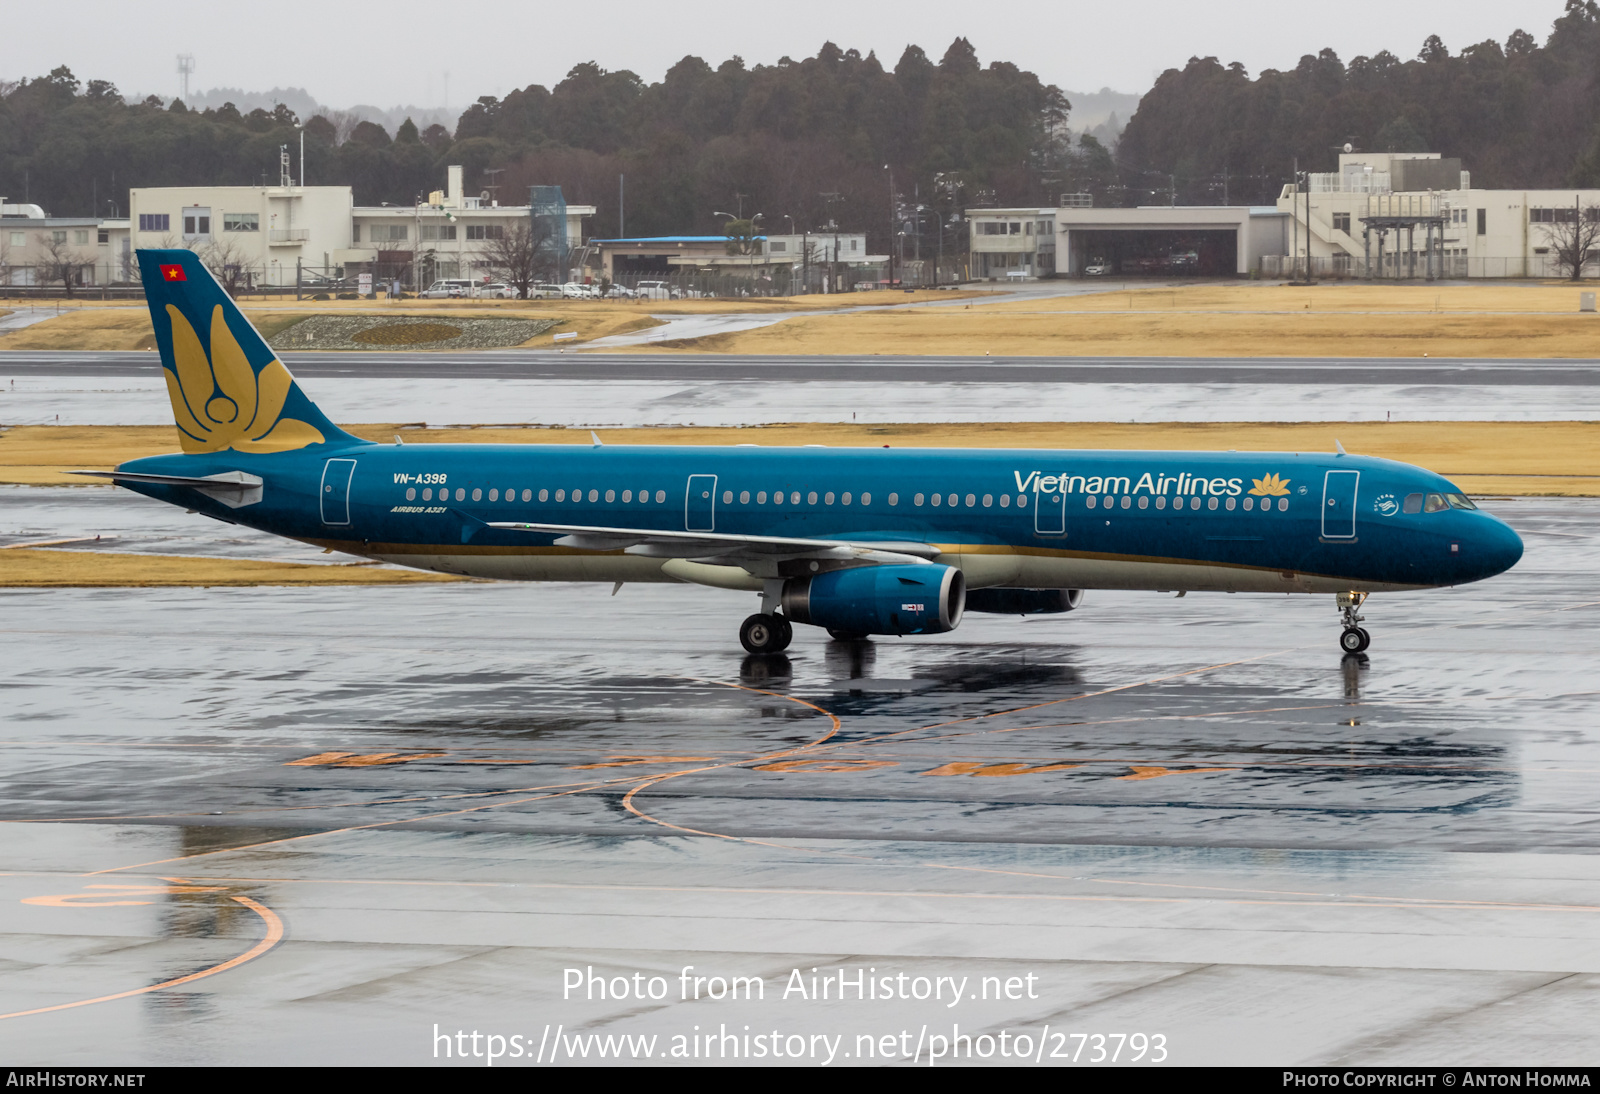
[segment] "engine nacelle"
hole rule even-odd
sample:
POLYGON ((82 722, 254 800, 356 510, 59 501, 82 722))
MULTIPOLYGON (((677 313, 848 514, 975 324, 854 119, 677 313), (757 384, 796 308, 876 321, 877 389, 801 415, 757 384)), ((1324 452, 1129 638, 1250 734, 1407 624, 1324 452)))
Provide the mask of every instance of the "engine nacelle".
POLYGON ((784 586, 781 601, 784 614, 789 620, 844 632, 900 635, 938 633, 953 630, 959 623, 965 607, 965 581, 960 570, 946 565, 864 565, 790 580, 784 586))
POLYGON ((974 612, 1015 615, 1057 614, 1073 610, 1082 600, 1083 590, 1071 589, 986 588, 967 592, 966 609, 974 612))

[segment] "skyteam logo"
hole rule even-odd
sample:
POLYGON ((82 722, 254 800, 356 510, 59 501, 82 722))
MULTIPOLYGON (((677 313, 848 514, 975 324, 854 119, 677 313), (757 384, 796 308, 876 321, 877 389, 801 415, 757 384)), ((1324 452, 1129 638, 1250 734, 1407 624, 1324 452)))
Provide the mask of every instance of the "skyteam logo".
POLYGON ((1400 505, 1396 498, 1393 494, 1382 494, 1374 500, 1374 511, 1386 517, 1396 515, 1400 510, 1400 505))

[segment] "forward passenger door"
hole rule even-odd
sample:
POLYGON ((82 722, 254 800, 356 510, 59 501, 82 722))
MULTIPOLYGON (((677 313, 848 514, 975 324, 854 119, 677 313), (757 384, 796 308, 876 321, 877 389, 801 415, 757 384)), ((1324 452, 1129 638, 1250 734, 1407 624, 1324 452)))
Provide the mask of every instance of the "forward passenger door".
POLYGON ((1324 492, 1322 510, 1322 538, 1330 540, 1350 540, 1355 538, 1356 506, 1360 471, 1328 471, 1325 475, 1324 492))

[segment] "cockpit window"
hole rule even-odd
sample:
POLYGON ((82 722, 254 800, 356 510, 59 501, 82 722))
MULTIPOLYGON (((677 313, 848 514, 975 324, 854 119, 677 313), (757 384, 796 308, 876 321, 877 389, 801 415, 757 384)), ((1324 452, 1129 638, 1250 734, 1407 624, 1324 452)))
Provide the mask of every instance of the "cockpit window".
POLYGON ((1406 496, 1403 503, 1403 512, 1407 514, 1412 514, 1421 513, 1423 506, 1423 499, 1424 495, 1420 493, 1414 493, 1406 496))
POLYGON ((1442 511, 1449 507, 1447 502, 1442 494, 1436 493, 1430 493, 1426 495, 1424 507, 1424 512, 1431 513, 1442 511))
POLYGON ((1456 509, 1473 510, 1477 508, 1473 502, 1463 494, 1459 493, 1449 493, 1446 496, 1451 507, 1456 509))

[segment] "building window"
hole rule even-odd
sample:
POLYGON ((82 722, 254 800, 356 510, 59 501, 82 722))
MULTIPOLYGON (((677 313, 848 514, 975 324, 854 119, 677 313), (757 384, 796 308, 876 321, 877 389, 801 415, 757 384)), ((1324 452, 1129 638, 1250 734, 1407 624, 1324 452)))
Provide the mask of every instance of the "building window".
POLYGON ((259 213, 225 213, 223 217, 223 231, 228 232, 254 232, 259 231, 259 213))
POLYGON ((104 244, 109 242, 109 231, 102 229, 97 231, 97 243, 104 244))
POLYGON ((1477 225, 1476 234, 1480 236, 1486 235, 1486 219, 1487 209, 1477 209, 1477 225))
POLYGON ((26 245, 26 236, 24 232, 18 232, 14 231, 9 234, 10 245, 16 247, 22 247, 26 245))
POLYGON ((361 231, 361 226, 358 224, 353 224, 351 231, 351 237, 352 243, 357 243, 360 241, 361 231))
POLYGON ((422 225, 420 229, 420 237, 422 241, 454 241, 457 237, 457 229, 455 225, 422 225))
POLYGON ((185 239, 191 239, 211 236, 211 214, 209 208, 191 207, 183 210, 183 235, 185 239))
POLYGON ((170 231, 170 214, 139 214, 139 231, 162 232, 170 231))
POLYGON ((1333 214, 1333 226, 1334 230, 1343 232, 1349 235, 1351 228, 1351 214, 1347 212, 1333 214))
POLYGON ((784 253, 787 249, 787 243, 783 241, 774 241, 770 243, 770 251, 773 253, 784 253))
POLYGON ((74 241, 75 245, 83 246, 88 244, 88 230, 74 230, 74 241))
POLYGON ((467 225, 467 240, 498 240, 504 238, 504 225, 467 225))
POLYGON ((374 240, 381 238, 380 234, 385 227, 387 228, 387 239, 392 242, 397 241, 405 241, 409 239, 409 229, 407 225, 391 225, 375 227, 374 240))
POLYGON ((52 241, 57 244, 65 244, 67 236, 66 230, 58 230, 51 233, 52 241))

